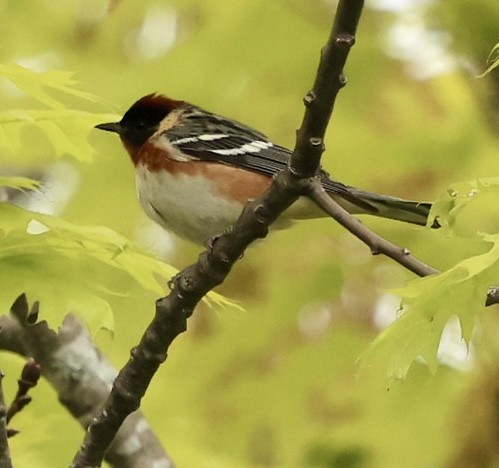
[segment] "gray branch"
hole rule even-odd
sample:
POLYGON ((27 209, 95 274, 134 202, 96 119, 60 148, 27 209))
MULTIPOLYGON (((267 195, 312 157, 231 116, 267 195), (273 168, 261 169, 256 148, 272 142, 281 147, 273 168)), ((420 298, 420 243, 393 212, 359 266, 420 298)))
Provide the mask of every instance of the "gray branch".
MULTIPOLYGON (((50 329, 46 322, 34 323, 25 296, 21 295, 12 306, 11 315, 0 316, 0 348, 11 351, 26 357, 34 357, 37 363, 41 365, 42 374, 57 392, 60 401, 85 429, 89 425, 94 415, 98 413, 105 401, 117 372, 101 354, 94 344, 85 327, 72 314, 66 317, 58 333, 50 329)), ((145 419, 140 412, 133 412, 118 432, 106 455, 106 461, 112 465, 121 468, 139 468, 147 466, 157 466, 163 468, 174 466, 145 419)))

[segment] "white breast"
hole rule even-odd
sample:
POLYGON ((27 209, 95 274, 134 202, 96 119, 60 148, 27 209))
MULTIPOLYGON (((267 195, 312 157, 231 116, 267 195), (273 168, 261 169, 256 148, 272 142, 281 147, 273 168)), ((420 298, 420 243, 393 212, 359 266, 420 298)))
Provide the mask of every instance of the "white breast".
POLYGON ((202 177, 195 175, 179 174, 171 175, 166 171, 152 172, 139 163, 136 167, 136 183, 139 200, 146 214, 154 221, 183 238, 201 244, 213 235, 222 232, 236 221, 242 210, 242 204, 235 202, 229 202, 218 194, 214 184, 202 177))

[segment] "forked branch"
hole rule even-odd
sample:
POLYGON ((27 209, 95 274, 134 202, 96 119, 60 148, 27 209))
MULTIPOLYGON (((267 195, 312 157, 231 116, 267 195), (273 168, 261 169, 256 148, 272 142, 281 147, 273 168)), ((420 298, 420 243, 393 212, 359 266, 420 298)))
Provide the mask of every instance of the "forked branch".
MULTIPOLYGON (((330 197, 327 194, 318 179, 313 179, 310 183, 309 191, 306 195, 328 214, 332 218, 369 247, 373 255, 383 254, 387 256, 419 276, 423 277, 439 273, 439 271, 412 256, 409 250, 396 245, 372 231, 344 209, 330 197)), ((486 307, 492 305, 499 303, 499 287, 495 286, 489 288, 485 302, 486 307)))
POLYGON ((100 467, 106 451, 125 418, 138 407, 151 379, 161 363, 166 359, 169 346, 176 336, 186 329, 186 320, 192 313, 195 306, 207 292, 223 281, 249 244, 255 240, 265 236, 271 223, 301 195, 307 191, 307 185, 318 170, 323 147, 323 139, 338 91, 345 83, 342 71, 349 51, 354 42, 355 34, 363 5, 363 0, 340 0, 332 30, 322 53, 316 80, 313 89, 305 99, 307 107, 289 168, 278 174, 271 187, 262 196, 248 204, 233 228, 212 241, 207 251, 202 254, 197 263, 186 268, 171 281, 171 294, 157 301, 155 317, 144 334, 138 346, 132 350, 131 357, 117 377, 108 399, 99 415, 95 417, 89 426, 82 445, 75 457, 72 467, 100 467))
POLYGON ((398 246, 394 244, 373 232, 334 201, 324 190, 320 182, 316 179, 311 184, 311 190, 307 196, 312 200, 330 216, 351 233, 362 241, 369 247, 373 255, 383 254, 389 257, 416 274, 420 276, 426 276, 438 273, 437 270, 419 260, 411 255, 409 250, 398 246))

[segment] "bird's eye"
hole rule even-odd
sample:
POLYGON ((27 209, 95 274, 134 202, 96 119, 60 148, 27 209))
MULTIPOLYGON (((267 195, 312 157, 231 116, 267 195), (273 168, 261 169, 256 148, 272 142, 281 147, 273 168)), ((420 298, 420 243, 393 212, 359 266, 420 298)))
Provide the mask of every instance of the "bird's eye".
POLYGON ((140 121, 136 122, 136 127, 138 130, 142 130, 146 128, 147 126, 145 121, 140 121))

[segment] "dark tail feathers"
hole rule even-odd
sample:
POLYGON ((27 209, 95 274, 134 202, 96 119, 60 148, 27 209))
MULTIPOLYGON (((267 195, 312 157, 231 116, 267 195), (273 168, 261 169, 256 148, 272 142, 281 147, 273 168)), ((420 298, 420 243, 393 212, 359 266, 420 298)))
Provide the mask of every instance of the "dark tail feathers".
MULTIPOLYGON (((346 193, 336 194, 351 204, 355 205, 355 208, 350 207, 346 208, 352 213, 367 214, 424 226, 427 224, 428 218, 432 205, 432 203, 412 201, 390 196, 372 193, 360 190, 353 187, 348 187, 346 193)), ((439 227, 438 221, 435 220, 432 227, 439 227)))

